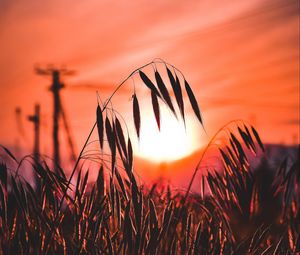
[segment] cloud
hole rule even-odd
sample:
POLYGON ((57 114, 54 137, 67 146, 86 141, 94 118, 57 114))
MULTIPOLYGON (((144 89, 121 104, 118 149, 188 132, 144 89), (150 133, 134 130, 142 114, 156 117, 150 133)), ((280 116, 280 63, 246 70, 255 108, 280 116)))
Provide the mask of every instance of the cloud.
MULTIPOLYGON (((63 1, 58 0, 44 1, 15 1, 1 0, 0 5, 0 45, 1 49, 0 72, 0 98, 4 105, 0 110, 0 121, 8 124, 0 130, 0 138, 5 140, 14 123, 12 113, 16 105, 22 105, 24 112, 30 112, 34 102, 42 99, 42 110, 51 115, 51 98, 46 89, 50 81, 35 75, 32 69, 35 63, 45 64, 53 63, 59 66, 65 64, 79 72, 75 78, 66 79, 66 83, 112 84, 112 89, 135 68, 157 57, 162 57, 177 66, 187 76, 199 99, 211 129, 215 129, 227 120, 237 117, 245 117, 255 114, 258 123, 267 134, 269 129, 274 133, 282 133, 281 127, 273 127, 272 123, 292 119, 297 113, 299 85, 299 29, 298 18, 299 2, 295 0, 238 1, 221 4, 217 1, 152 1, 150 5, 148 1, 63 1)), ((66 108, 73 107, 70 118, 75 122, 88 115, 91 120, 94 116, 94 104, 90 98, 95 98, 95 92, 71 92, 66 89, 66 108), (73 104, 80 97, 79 103, 73 104)), ((86 123, 79 132, 84 133, 90 123, 86 123)), ((287 133, 293 132, 296 126, 291 126, 287 133)), ((104 86, 104 90, 109 94, 109 86, 104 86)), ((276 138, 268 138, 274 142, 276 138)))

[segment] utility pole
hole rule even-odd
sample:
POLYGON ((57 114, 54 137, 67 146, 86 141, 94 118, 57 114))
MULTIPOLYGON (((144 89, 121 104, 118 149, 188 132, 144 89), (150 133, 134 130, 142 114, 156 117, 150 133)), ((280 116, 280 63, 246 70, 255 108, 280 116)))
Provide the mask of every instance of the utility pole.
POLYGON ((64 86, 64 85, 61 81, 61 76, 64 75, 73 75, 75 71, 71 71, 64 68, 60 69, 56 69, 51 67, 49 68, 44 69, 38 68, 36 68, 36 73, 39 75, 44 75, 51 76, 52 78, 52 83, 49 89, 52 92, 53 96, 53 128, 52 132, 53 140, 53 152, 54 168, 56 172, 58 167, 60 166, 60 158, 59 135, 59 117, 62 113, 60 94, 60 90, 65 87, 64 86))
POLYGON ((18 135, 16 138, 15 143, 15 154, 18 159, 20 156, 20 135, 21 135, 23 139, 23 134, 22 130, 23 131, 21 123, 22 123, 21 120, 21 109, 20 107, 16 107, 15 110, 16 121, 17 125, 18 135))
POLYGON ((64 86, 60 81, 60 72, 57 70, 53 70, 52 73, 52 84, 50 88, 50 90, 53 94, 54 101, 53 118, 53 140, 54 160, 55 164, 60 165, 60 161, 59 142, 59 125, 60 105, 60 97, 59 93, 60 91, 64 86))
MULTIPOLYGON (((36 104, 34 114, 28 116, 28 120, 34 124, 34 145, 33 152, 35 164, 38 164, 40 160, 40 105, 38 104, 36 104)), ((36 190, 39 191, 40 191, 40 180, 37 174, 35 172, 34 179, 35 177, 35 182, 36 190)))
POLYGON ((34 158, 36 162, 39 162, 40 149, 40 105, 38 104, 35 105, 35 110, 34 115, 30 115, 28 116, 28 120, 34 124, 34 147, 33 152, 34 158))

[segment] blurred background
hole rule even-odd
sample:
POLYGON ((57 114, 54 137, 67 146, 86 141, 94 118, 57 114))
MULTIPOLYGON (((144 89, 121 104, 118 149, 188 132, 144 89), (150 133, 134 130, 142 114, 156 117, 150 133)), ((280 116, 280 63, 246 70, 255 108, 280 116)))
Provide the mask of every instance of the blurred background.
MULTIPOLYGON (((242 119, 254 125, 265 143, 290 145, 299 144, 299 0, 289 0, 217 1, 150 1, 120 1, 116 2, 91 0, 92 1, 18 1, 0 0, 0 124, 0 143, 6 146, 20 157, 32 152, 33 144, 33 124, 27 120, 27 116, 34 113, 34 104, 40 103, 40 152, 52 157, 52 147, 53 97, 49 88, 52 82, 49 75, 38 75, 35 68, 57 68, 74 71, 71 75, 62 75, 61 79, 65 86, 61 91, 61 100, 76 154, 79 152, 95 119, 95 111, 97 104, 97 90, 102 100, 107 99, 120 82, 135 69, 159 57, 174 65, 182 71, 192 87, 200 105, 208 135, 205 135, 200 125, 188 114, 188 125, 186 135, 183 142, 184 150, 179 156, 166 155, 162 157, 155 155, 155 149, 150 149, 150 155, 144 145, 137 145, 136 149, 140 164, 146 169, 148 164, 156 164, 161 174, 165 168, 165 173, 176 168, 173 160, 180 159, 188 167, 196 164, 199 151, 222 125, 234 119, 242 119), (147 163, 142 158, 151 159, 147 163)), ((114 108, 122 113, 126 120, 131 120, 133 81, 128 81, 113 102, 114 108)), ((70 153, 65 146, 68 140, 66 132, 61 131, 62 158, 70 153)), ((145 120, 149 119, 151 103, 145 102, 143 108, 145 120)), ((136 82, 141 97, 145 93, 136 82)), ((174 122, 168 120, 169 126, 174 122)), ((145 131, 144 137, 150 135, 145 131)))

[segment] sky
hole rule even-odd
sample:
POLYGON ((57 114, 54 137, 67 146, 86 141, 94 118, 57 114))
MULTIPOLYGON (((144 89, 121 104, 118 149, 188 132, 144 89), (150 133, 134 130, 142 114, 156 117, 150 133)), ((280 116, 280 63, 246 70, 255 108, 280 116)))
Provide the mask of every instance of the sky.
MULTIPOLYGON (((150 1, 110 1, 100 0, 78 1, 60 0, 42 1, 0 0, 0 103, 0 143, 12 149, 22 148, 23 153, 31 151, 33 131, 32 125, 25 117, 33 112, 35 102, 41 104, 42 118, 42 153, 51 155, 51 132, 52 98, 48 89, 51 82, 49 78, 35 74, 34 67, 46 67, 51 64, 58 68, 63 66, 76 71, 76 75, 63 77, 66 87, 62 91, 62 98, 78 152, 81 148, 95 119, 95 112, 98 90, 102 100, 106 100, 119 83, 135 69, 157 58, 161 58, 179 68, 185 75, 194 91, 202 111, 208 136, 204 135, 200 125, 192 120, 191 108, 188 109, 189 126, 187 130, 192 135, 187 138, 192 140, 189 154, 202 147, 215 133, 222 126, 233 119, 241 119, 256 126, 264 143, 281 143, 288 144, 299 143, 299 1, 290 0, 214 1, 150 1), (15 107, 21 107, 22 112, 21 120, 16 120, 15 107)), ((131 114, 132 83, 128 82, 115 98, 114 105, 126 118, 131 114)), ((138 91, 143 99, 145 94, 142 89, 138 91)), ((144 111, 149 112, 146 101, 144 111)))

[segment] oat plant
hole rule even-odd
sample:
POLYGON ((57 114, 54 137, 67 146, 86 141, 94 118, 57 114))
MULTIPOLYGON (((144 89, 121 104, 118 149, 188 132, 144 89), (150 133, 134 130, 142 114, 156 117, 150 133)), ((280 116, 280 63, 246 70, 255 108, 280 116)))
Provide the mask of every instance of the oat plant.
MULTIPOLYGON (((98 103, 95 121, 71 173, 67 176, 63 169, 54 172, 42 155, 39 162, 35 161, 32 156, 27 156, 18 161, 7 148, 2 147, 0 170, 0 254, 192 254, 297 254, 300 248, 299 229, 300 178, 299 155, 285 159, 276 172, 263 162, 257 169, 252 169, 249 157, 263 152, 265 149, 255 128, 243 121, 234 121, 223 126, 210 141, 196 167, 186 192, 175 191, 169 186, 154 184, 146 186, 141 185, 136 178, 132 142, 125 123, 110 105, 112 98, 129 78, 140 79, 140 84, 150 93, 153 115, 159 129, 162 117, 160 109, 163 104, 180 120, 186 122, 186 111, 190 106, 199 122, 203 126, 202 114, 191 86, 180 70, 160 59, 156 59, 132 72, 116 89, 106 101, 98 103), (217 146, 219 153, 218 159, 219 163, 215 168, 207 167, 207 173, 200 176, 199 171, 208 152, 217 146), (98 163, 98 176, 95 182, 89 182, 89 171, 83 163, 87 158, 98 163), (22 174, 22 166, 25 162, 29 163, 32 170, 38 177, 39 184, 30 183, 22 174), (87 148, 93 132, 97 132, 99 140, 99 152, 88 153, 87 148), (146 71, 146 66, 152 66, 152 73, 146 71), (192 185, 199 193, 191 193, 192 185), (215 142, 222 136, 221 142, 215 142), (272 200, 272 207, 267 203, 272 200)), ((138 139, 142 121, 140 99, 133 89, 132 96, 132 118, 138 139)))

